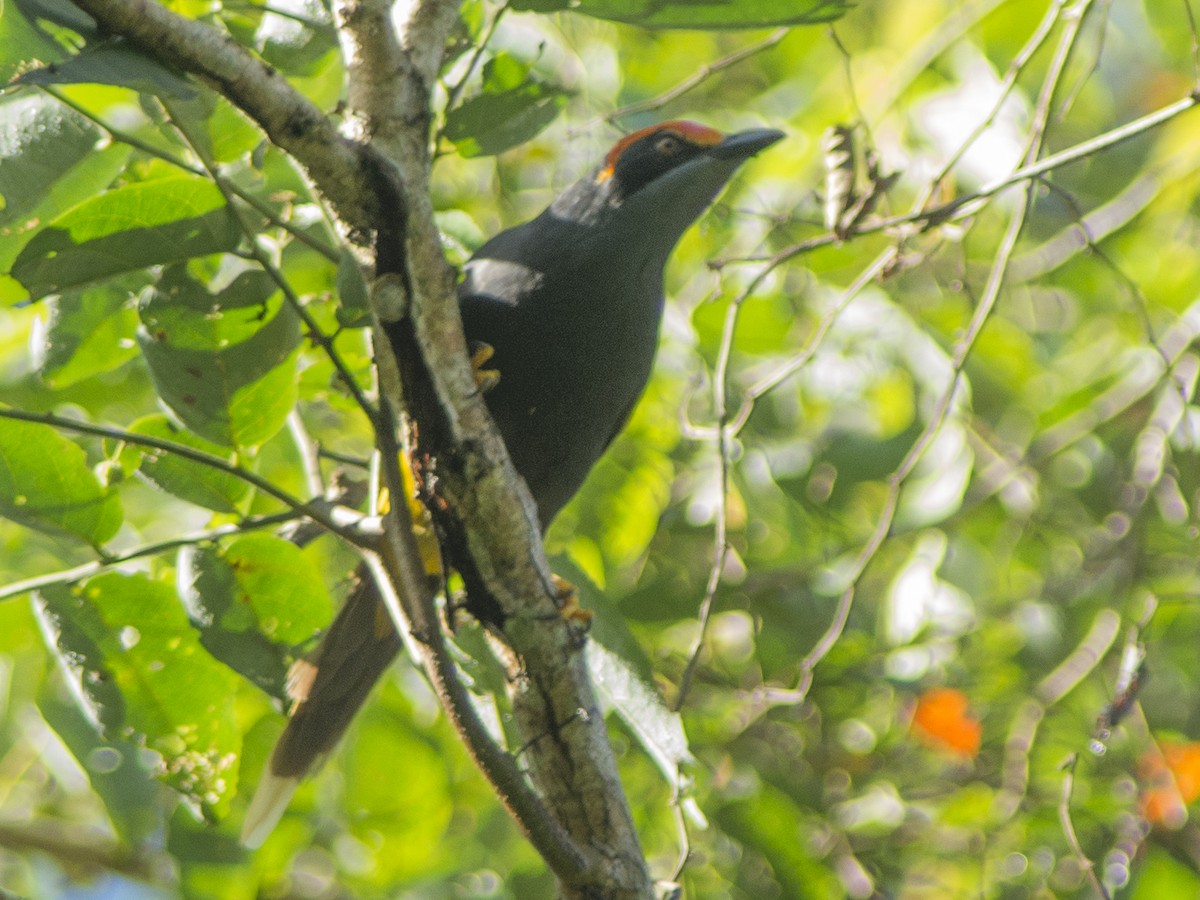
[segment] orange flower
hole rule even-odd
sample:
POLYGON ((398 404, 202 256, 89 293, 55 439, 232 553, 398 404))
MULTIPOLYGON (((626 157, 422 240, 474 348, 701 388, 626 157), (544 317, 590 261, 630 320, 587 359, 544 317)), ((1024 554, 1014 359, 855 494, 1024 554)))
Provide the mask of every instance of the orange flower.
POLYGON ((1142 814, 1150 823, 1173 829, 1181 827, 1187 820, 1186 805, 1200 797, 1200 743, 1185 744, 1166 742, 1160 746, 1161 753, 1146 753, 1140 760, 1141 776, 1148 784, 1142 792, 1141 801, 1142 814))
POLYGON ((1168 768, 1175 778, 1176 785, 1185 803, 1190 803, 1200 796, 1200 744, 1196 743, 1185 744, 1163 743, 1162 748, 1163 756, 1168 768))
POLYGON ((958 690, 944 688, 928 690, 918 698, 912 721, 912 730, 923 740, 934 748, 961 756, 973 758, 978 752, 981 740, 982 728, 979 722, 969 714, 969 706, 967 696, 958 690))
POLYGON ((1187 810, 1181 801, 1179 793, 1171 787, 1151 787, 1143 791, 1140 804, 1143 817, 1151 824, 1164 827, 1170 830, 1177 830, 1187 822, 1187 810))

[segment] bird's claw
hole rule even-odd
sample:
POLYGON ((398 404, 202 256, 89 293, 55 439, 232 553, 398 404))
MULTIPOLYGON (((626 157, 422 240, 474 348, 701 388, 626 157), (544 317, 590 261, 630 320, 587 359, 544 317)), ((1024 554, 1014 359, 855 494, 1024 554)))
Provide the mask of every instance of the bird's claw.
POLYGON ((586 627, 590 625, 594 615, 592 611, 584 608, 580 604, 577 590, 573 584, 558 575, 552 575, 552 580, 561 616, 565 621, 586 627))
POLYGON ((500 379, 500 372, 496 369, 487 369, 483 367, 494 355, 495 351, 493 346, 484 342, 475 341, 471 343, 471 352, 470 363, 477 387, 481 393, 486 393, 497 385, 500 379))

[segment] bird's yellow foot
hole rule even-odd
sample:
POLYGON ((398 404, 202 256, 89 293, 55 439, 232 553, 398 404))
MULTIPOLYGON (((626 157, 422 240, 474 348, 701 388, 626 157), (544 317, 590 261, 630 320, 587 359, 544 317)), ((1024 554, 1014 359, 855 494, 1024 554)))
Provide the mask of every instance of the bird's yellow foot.
POLYGON ((582 607, 579 603, 578 592, 573 584, 557 575, 552 575, 553 583, 561 615, 567 622, 576 624, 586 627, 590 625, 593 617, 593 612, 582 607))
POLYGON ((495 351, 493 346, 483 342, 476 341, 471 343, 471 353, 470 362, 477 387, 483 394, 494 388, 500 379, 500 372, 496 369, 485 369, 484 365, 494 356, 495 351))

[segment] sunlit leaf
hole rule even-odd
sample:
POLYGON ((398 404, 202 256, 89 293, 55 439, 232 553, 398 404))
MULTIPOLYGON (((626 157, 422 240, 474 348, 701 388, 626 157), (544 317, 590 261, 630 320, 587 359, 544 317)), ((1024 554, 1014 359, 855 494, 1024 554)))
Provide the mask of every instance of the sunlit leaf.
POLYGON ((89 714, 108 736, 142 741, 162 757, 159 775, 207 817, 222 816, 236 787, 236 762, 240 739, 230 698, 235 678, 202 649, 169 587, 145 577, 112 573, 97 577, 74 588, 57 587, 43 591, 37 602, 45 633, 89 714))
POLYGON ((296 399, 293 354, 300 340, 299 320, 265 272, 246 271, 217 293, 188 275, 183 267, 173 267, 139 307, 142 326, 137 339, 161 398, 182 422, 204 438, 226 446, 242 447, 259 445, 281 428, 296 399))
POLYGON ((4 15, 0 15, 0 82, 7 84, 15 74, 36 64, 54 63, 68 56, 67 42, 52 33, 59 26, 65 26, 74 30, 87 33, 94 31, 94 22, 77 8, 65 0, 10 0, 4 15))
POLYGON ((46 191, 96 149, 101 132, 88 120, 45 95, 25 92, 12 94, 0 99, 0 228, 11 227, 26 217, 43 201, 46 191))
POLYGON ((587 644, 589 669, 603 700, 618 712, 621 718, 636 735, 642 746, 652 757, 669 784, 676 785, 680 781, 682 767, 693 762, 680 715, 668 707, 652 683, 645 682, 626 661, 597 642, 587 644))
POLYGON ((82 449, 47 425, 0 418, 0 515, 27 526, 53 534, 66 533, 98 546, 110 540, 122 522, 122 508, 118 495, 100 482, 88 464, 82 449))
POLYGON ((37 232, 42 224, 108 187, 130 157, 130 148, 126 145, 115 144, 101 149, 94 149, 80 160, 65 176, 51 183, 40 195, 37 203, 15 222, 8 226, 4 241, 0 239, 0 306, 28 299, 30 293, 10 274, 14 262, 26 244, 37 232))
POLYGON ((86 774, 90 784, 103 801, 105 810, 123 841, 136 845, 162 827, 160 806, 162 787, 155 782, 153 767, 147 765, 145 755, 136 742, 101 736, 93 722, 81 710, 78 704, 47 683, 38 698, 38 710, 70 751, 86 774))
MULTIPOLYGON (((173 453, 147 448, 137 448, 141 453, 138 469, 139 473, 163 490, 191 503, 219 512, 230 513, 237 512, 250 491, 250 485, 233 475, 173 453)), ((128 429, 135 434, 167 440, 222 458, 231 463, 235 461, 228 450, 176 426, 165 415, 153 415, 137 420, 128 429)))
MULTIPOLYGON (((82 379, 111 371, 138 355, 134 337, 138 322, 132 291, 117 282, 103 285, 68 293, 47 301, 47 323, 41 335, 43 345, 35 350, 40 358, 39 372, 47 384, 62 389, 82 379)), ((137 282, 131 278, 131 286, 137 282)))
POLYGON ((94 47, 53 66, 33 70, 19 77, 16 83, 32 85, 47 85, 85 83, 106 84, 169 96, 190 97, 196 94, 197 88, 183 76, 133 48, 125 42, 111 41, 94 47))
POLYGON ((36 298, 151 265, 166 263, 233 249, 241 239, 241 230, 227 209, 219 189, 208 180, 189 176, 180 176, 124 186, 86 200, 49 223, 30 240, 13 264, 12 274, 36 298))
POLYGON ((296 648, 313 639, 330 622, 332 602, 314 562, 294 544, 267 534, 249 534, 219 546, 184 550, 179 561, 180 591, 191 622, 200 632, 202 643, 215 657, 275 696, 282 697, 289 656, 295 655, 296 648))
POLYGON ((527 67, 508 54, 499 54, 485 65, 483 73, 483 88, 480 94, 448 112, 444 134, 464 157, 499 154, 534 137, 556 118, 567 102, 568 96, 563 90, 535 77, 527 67))

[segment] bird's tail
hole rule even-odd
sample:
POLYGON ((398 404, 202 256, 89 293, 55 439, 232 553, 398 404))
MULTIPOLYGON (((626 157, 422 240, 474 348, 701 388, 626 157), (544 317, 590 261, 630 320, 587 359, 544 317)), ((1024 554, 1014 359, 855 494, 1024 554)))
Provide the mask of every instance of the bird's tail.
POLYGON ((287 724, 276 745, 247 812, 241 838, 243 845, 253 848, 260 846, 278 822, 300 782, 335 746, 374 685, 398 653, 402 644, 366 567, 360 566, 355 587, 314 652, 292 665, 286 690, 293 704, 287 724))

